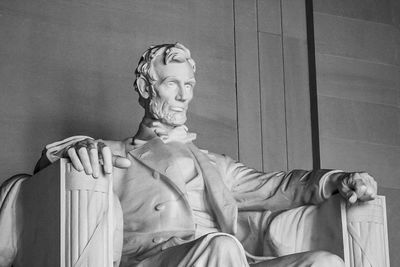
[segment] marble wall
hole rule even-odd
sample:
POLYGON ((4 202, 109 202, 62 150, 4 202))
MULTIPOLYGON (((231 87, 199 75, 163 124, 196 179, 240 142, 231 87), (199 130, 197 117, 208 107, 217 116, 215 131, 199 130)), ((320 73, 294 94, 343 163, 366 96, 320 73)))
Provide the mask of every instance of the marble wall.
POLYGON ((306 22, 306 10, 304 1, 279 0, 235 0, 235 35, 238 114, 239 160, 249 165, 266 171, 277 170, 284 170, 298 168, 309 169, 313 168, 312 157, 310 107, 306 22))
POLYGON ((348 1, 320 0, 314 2, 314 17, 318 97, 321 155, 321 167, 326 168, 338 168, 346 170, 366 170, 376 177, 380 186, 379 193, 387 196, 390 251, 392 265, 400 261, 400 256, 396 251, 400 244, 400 231, 398 226, 400 210, 400 68, 400 6, 398 1, 378 1, 356 0, 348 1))
POLYGON ((0 126, 0 163, 0 182, 14 174, 24 172, 31 173, 44 145, 72 135, 81 134, 104 139, 122 139, 133 135, 143 115, 142 108, 137 104, 138 95, 133 91, 134 71, 140 56, 149 45, 178 41, 190 48, 197 63, 197 83, 194 99, 189 116, 189 125, 192 130, 199 133, 197 143, 202 147, 238 158, 236 107, 233 2, 229 0, 188 1, 184 0, 158 1, 139 0, 135 1, 117 0, 113 1, 91 0, 83 1, 5 0, 0 2, 0 126))

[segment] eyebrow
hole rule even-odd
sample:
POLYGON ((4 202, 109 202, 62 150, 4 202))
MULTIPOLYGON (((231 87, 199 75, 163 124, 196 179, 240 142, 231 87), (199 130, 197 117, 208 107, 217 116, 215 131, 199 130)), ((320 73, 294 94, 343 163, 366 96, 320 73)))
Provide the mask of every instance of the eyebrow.
POLYGON ((178 78, 175 76, 168 76, 166 77, 160 81, 160 84, 169 79, 174 79, 175 80, 178 78))
MULTIPOLYGON (((160 84, 164 82, 169 79, 176 80, 179 78, 176 76, 169 76, 167 77, 166 77, 159 82, 160 84)), ((196 83, 196 81, 194 77, 192 78, 191 78, 185 83, 189 82, 192 83, 196 83)))

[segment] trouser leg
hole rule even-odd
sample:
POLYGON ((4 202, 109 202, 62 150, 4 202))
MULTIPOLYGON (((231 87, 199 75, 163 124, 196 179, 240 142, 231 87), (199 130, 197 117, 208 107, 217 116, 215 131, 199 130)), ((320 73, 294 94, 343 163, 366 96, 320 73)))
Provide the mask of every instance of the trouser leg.
POLYGON ((315 248, 311 249, 313 240, 312 236, 315 226, 315 219, 318 214, 316 211, 316 206, 305 206, 275 213, 268 212, 241 212, 239 219, 239 229, 237 237, 241 241, 248 252, 259 257, 252 257, 251 262, 257 262, 258 264, 251 264, 251 266, 283 267, 294 266, 298 267, 315 266, 330 266, 328 267, 344 266, 343 260, 339 257, 331 253, 323 251, 317 251, 303 252, 310 250, 319 249, 315 248), (263 258, 263 256, 272 257, 276 257, 273 259, 263 258))
POLYGON ((169 248, 152 257, 146 259, 140 262, 138 266, 143 267, 151 266, 156 267, 160 266, 165 267, 175 267, 180 266, 184 267, 188 266, 205 267, 227 267, 225 266, 236 267, 249 266, 247 262, 244 250, 239 241, 233 236, 221 233, 212 233, 191 242, 169 248))
POLYGON ((310 252, 305 252, 293 254, 281 257, 250 265, 253 267, 314 267, 345 267, 344 263, 342 259, 334 254, 324 251, 308 251, 310 252))
POLYGON ((315 251, 313 252, 308 252, 298 253, 280 257, 255 264, 252 264, 251 267, 344 267, 345 265, 342 259, 336 255, 328 252, 322 251, 315 251))

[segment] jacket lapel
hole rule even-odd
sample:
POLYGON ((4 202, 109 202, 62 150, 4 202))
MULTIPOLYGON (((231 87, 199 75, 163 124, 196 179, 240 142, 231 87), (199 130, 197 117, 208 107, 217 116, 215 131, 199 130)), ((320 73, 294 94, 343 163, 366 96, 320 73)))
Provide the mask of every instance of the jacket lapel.
POLYGON ((211 163, 208 157, 195 146, 191 143, 189 143, 188 146, 194 157, 197 161, 200 167, 203 177, 205 184, 208 199, 212 207, 222 231, 227 233, 234 234, 237 232, 237 223, 238 209, 237 204, 231 193, 223 182, 223 181, 218 171, 211 163))
POLYGON ((145 144, 139 147, 128 152, 128 153, 141 162, 149 168, 154 170, 159 173, 161 177, 171 184, 175 188, 176 188, 181 195, 185 195, 186 191, 183 177, 181 172, 179 168, 173 160, 174 158, 174 152, 169 149, 159 138, 154 138, 145 144))

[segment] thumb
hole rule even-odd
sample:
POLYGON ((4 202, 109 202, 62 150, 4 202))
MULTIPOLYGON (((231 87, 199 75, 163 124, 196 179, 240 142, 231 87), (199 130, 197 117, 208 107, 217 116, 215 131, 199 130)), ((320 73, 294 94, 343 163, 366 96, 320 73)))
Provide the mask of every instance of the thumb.
POLYGON ((354 204, 357 200, 358 197, 357 196, 356 192, 351 190, 351 192, 350 190, 347 194, 347 198, 349 203, 354 204))
POLYGON ((112 158, 112 164, 114 167, 121 168, 125 169, 131 166, 131 161, 127 158, 115 155, 113 155, 112 158))

